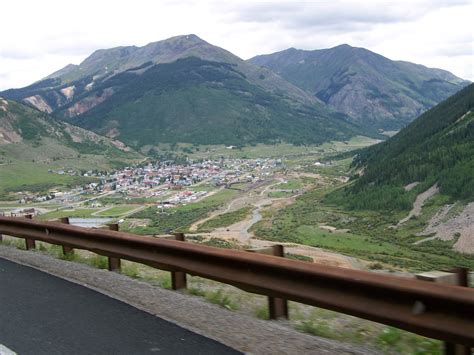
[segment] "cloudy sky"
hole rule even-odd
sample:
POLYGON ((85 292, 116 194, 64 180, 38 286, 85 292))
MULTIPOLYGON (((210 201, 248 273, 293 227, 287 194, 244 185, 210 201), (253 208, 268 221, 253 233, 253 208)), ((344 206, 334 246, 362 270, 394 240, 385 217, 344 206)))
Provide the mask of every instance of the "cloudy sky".
POLYGON ((96 49, 124 45, 142 45, 177 35, 194 33, 209 42, 224 48, 245 59, 255 55, 269 53, 292 47, 304 49, 316 49, 332 47, 344 43, 369 49, 394 60, 405 60, 448 70, 460 77, 474 81, 474 39, 472 20, 474 13, 474 0, 452 0, 361 1, 353 0, 301 1, 208 1, 108 0, 57 1, 53 0, 4 0, 0 7, 2 18, 0 22, 0 90, 15 87, 22 87, 40 79, 70 63, 78 64, 96 49))

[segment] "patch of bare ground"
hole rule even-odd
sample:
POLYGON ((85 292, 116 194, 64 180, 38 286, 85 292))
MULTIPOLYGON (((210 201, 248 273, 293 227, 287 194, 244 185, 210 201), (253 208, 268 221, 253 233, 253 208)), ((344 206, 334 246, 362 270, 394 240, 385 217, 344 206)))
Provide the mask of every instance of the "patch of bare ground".
POLYGON ((432 186, 427 190, 419 194, 413 204, 413 209, 409 212, 408 216, 399 221, 398 225, 400 225, 406 222, 411 218, 414 217, 418 217, 421 213, 422 208, 427 200, 439 192, 439 188, 438 188, 437 184, 436 184, 432 186))
POLYGON ((404 190, 408 192, 409 191, 410 191, 414 188, 420 183, 418 182, 414 182, 409 184, 408 183, 405 187, 404 185, 404 190))
POLYGON ((434 216, 433 216, 425 230, 417 235, 429 235, 434 234, 433 237, 422 240, 421 242, 434 238, 438 238, 446 241, 454 238, 458 238, 456 243, 453 245, 455 250, 462 253, 474 254, 474 202, 471 202, 463 209, 461 213, 446 220, 446 217, 453 206, 452 204, 444 207, 434 216))
POLYGON ((151 223, 151 220, 149 219, 138 219, 128 218, 127 221, 129 224, 128 228, 132 229, 134 228, 141 227, 145 227, 151 223))

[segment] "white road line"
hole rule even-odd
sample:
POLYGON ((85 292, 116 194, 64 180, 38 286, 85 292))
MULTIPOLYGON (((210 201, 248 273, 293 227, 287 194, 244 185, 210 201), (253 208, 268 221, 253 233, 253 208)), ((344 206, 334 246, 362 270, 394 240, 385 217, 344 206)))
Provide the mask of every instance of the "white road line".
POLYGON ((16 353, 5 346, 1 344, 0 345, 0 355, 17 355, 16 353))

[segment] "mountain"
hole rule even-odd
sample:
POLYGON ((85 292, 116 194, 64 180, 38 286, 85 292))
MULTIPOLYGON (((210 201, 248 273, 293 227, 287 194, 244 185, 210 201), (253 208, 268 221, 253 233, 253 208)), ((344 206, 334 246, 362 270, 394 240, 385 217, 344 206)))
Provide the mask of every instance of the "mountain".
POLYGON ((53 119, 48 115, 25 105, 9 100, 0 97, 0 145, 16 144, 23 143, 30 143, 34 145, 40 145, 42 140, 53 140, 66 146, 70 146, 77 151, 86 153, 94 149, 103 154, 104 149, 109 149, 127 152, 133 151, 120 141, 107 138, 73 125, 53 119))
POLYGON ((239 72, 243 73, 250 82, 266 90, 278 93, 282 93, 297 101, 308 104, 317 101, 312 96, 281 78, 268 69, 258 67, 244 61, 226 50, 210 44, 195 35, 176 36, 162 41, 154 42, 142 47, 128 46, 97 50, 87 58, 79 65, 70 64, 42 80, 24 88, 7 90, 0 94, 4 97, 16 100, 23 100, 43 111, 50 113, 69 103, 82 94, 89 91, 98 84, 117 74, 137 67, 143 71, 153 65, 173 62, 181 58, 195 57, 210 61, 234 64, 239 72))
POLYGON ((249 63, 270 69, 285 79, 339 111, 348 115, 356 122, 368 127, 370 126, 386 130, 397 130, 406 125, 422 113, 461 89, 469 83, 444 70, 428 68, 424 66, 402 61, 393 61, 366 49, 353 47, 345 44, 333 48, 309 51, 292 48, 271 54, 257 56, 248 60, 249 63))
POLYGON ((363 132, 343 114, 333 112, 315 98, 281 78, 270 70, 247 63, 229 52, 211 45, 194 35, 188 35, 171 38, 142 47, 122 47, 96 51, 78 66, 69 65, 44 80, 22 89, 8 90, 2 93, 5 97, 26 102, 61 119, 112 138, 117 138, 136 148, 166 142, 187 142, 199 144, 240 144, 282 141, 300 144, 307 143, 320 143, 328 140, 343 139, 363 132))
POLYGON ((354 183, 348 187, 332 194, 328 200, 358 209, 376 209, 385 210, 410 209, 416 196, 436 184, 440 192, 451 200, 474 201, 474 83, 465 88, 422 115, 409 125, 387 141, 365 149, 355 159, 354 166, 360 172, 354 183))
POLYGON ((0 195, 12 188, 21 188, 34 190, 39 186, 49 185, 54 180, 60 184, 74 180, 67 177, 58 178, 58 175, 47 174, 49 169, 62 169, 66 167, 77 169, 103 169, 112 167, 117 163, 138 160, 141 156, 119 141, 100 136, 94 133, 67 123, 56 120, 44 113, 20 103, 0 98, 0 195))

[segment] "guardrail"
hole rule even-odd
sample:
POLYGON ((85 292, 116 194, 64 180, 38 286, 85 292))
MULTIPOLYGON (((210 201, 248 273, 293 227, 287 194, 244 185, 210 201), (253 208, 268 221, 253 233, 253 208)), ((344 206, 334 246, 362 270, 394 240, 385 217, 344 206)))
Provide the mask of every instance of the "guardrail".
POLYGON ((0 233, 30 240, 37 240, 72 248, 84 249, 113 258, 125 259, 145 264, 159 269, 199 276, 236 286, 250 292, 298 302, 328 309, 389 325, 425 336, 474 348, 474 289, 463 287, 439 284, 372 272, 325 266, 267 255, 204 246, 175 240, 157 239, 108 230, 88 229, 55 222, 43 222, 21 218, 0 217, 0 233))

